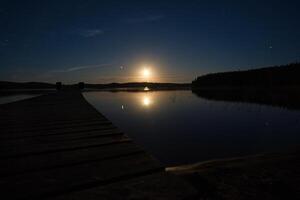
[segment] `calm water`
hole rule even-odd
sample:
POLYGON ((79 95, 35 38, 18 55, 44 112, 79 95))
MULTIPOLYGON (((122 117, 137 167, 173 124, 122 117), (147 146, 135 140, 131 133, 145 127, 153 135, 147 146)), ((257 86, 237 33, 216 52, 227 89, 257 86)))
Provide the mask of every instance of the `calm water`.
POLYGON ((173 165, 191 163, 205 160, 245 155, 264 152, 283 151, 290 148, 296 147, 300 141, 300 111, 294 110, 290 110, 269 106, 265 106, 256 104, 225 102, 211 100, 207 100, 197 96, 190 91, 159 91, 155 92, 88 92, 84 94, 87 100, 97 109, 107 117, 122 130, 157 158, 168 166, 173 165))
POLYGON ((18 94, 18 95, 0 96, 0 104, 10 103, 13 102, 25 99, 31 98, 39 95, 22 94, 18 94))

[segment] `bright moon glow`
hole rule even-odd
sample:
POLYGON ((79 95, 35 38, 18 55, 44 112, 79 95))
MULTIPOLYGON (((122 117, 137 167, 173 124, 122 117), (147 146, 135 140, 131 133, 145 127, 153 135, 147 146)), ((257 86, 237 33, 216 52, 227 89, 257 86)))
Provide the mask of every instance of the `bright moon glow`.
POLYGON ((144 96, 146 97, 143 97, 142 102, 142 104, 146 107, 150 106, 152 103, 151 97, 150 99, 148 96, 144 96))
POLYGON ((145 68, 142 70, 142 74, 144 78, 149 78, 151 76, 151 72, 149 68, 145 68))

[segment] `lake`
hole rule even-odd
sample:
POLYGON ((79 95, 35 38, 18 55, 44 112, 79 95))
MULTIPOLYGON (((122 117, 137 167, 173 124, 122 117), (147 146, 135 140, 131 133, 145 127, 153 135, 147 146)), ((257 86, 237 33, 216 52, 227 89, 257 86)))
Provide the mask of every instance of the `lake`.
POLYGON ((278 107, 251 103, 244 103, 206 99, 187 90, 185 91, 158 91, 136 92, 113 92, 105 91, 84 93, 85 98, 98 110, 135 141, 167 166, 192 163, 207 160, 248 155, 260 153, 277 152, 289 150, 297 147, 300 141, 300 111, 278 107))

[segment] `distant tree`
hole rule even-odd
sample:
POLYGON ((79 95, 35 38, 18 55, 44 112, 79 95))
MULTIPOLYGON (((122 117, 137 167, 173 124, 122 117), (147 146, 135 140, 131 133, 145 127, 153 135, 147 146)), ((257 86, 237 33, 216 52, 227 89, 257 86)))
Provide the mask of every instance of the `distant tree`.
POLYGON ((85 85, 84 82, 79 82, 78 85, 79 89, 82 89, 80 90, 84 89, 85 85))
POLYGON ((287 65, 267 67, 266 68, 254 69, 242 71, 237 71, 208 74, 201 76, 197 78, 192 83, 192 87, 221 87, 225 86, 256 87, 256 86, 265 87, 290 86, 300 85, 300 63, 292 63, 287 65))
POLYGON ((62 86, 62 83, 60 82, 56 82, 56 88, 57 90, 61 90, 62 86))

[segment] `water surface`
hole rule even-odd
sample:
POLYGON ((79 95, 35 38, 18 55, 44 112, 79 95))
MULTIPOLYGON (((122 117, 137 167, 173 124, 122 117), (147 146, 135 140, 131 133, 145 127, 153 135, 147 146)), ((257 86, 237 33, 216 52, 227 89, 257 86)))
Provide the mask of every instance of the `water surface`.
POLYGON ((207 160, 238 156, 267 152, 282 151, 296 147, 300 141, 300 112, 297 110, 290 110, 271 106, 255 104, 229 102, 209 100, 198 96, 189 91, 162 91, 140 92, 88 92, 83 94, 91 104, 108 118, 117 126, 167 166, 191 163, 207 160))

